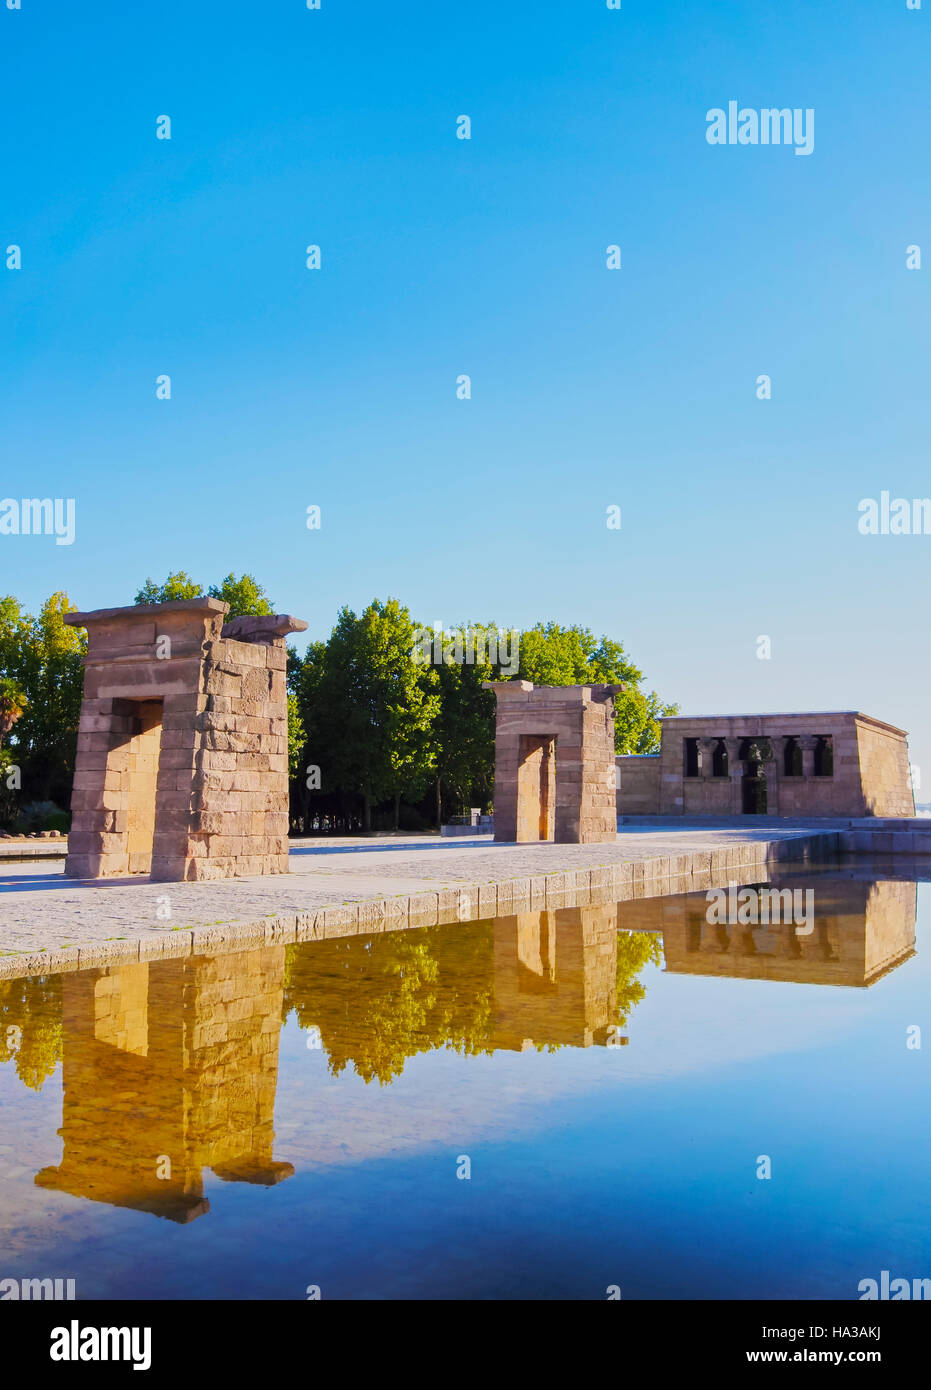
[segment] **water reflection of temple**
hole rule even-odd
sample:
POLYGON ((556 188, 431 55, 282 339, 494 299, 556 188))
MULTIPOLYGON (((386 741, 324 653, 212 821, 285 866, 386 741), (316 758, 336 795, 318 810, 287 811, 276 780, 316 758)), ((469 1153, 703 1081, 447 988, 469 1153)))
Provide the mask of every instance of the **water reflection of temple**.
POLYGON ((618 925, 628 929, 662 931, 666 971, 674 973, 857 987, 867 987, 915 954, 917 890, 915 882, 874 882, 819 875, 812 888, 814 909, 810 932, 799 932, 791 922, 774 925, 709 925, 705 894, 626 902, 618 907, 618 925))
POLYGON ((524 1050, 535 1045, 588 1047, 612 1039, 617 1021, 616 1000, 617 960, 617 907, 611 906, 558 909, 546 912, 536 911, 497 919, 494 923, 494 1010, 491 1043, 494 1048, 524 1050))
POLYGON ((281 1021, 293 1011, 303 1028, 315 1027, 332 1075, 350 1066, 365 1080, 390 1084, 416 1054, 447 1046, 465 1054, 622 1043, 626 1016, 644 994, 643 966, 663 953, 667 972, 865 987, 914 953, 916 898, 914 882, 867 882, 840 875, 815 879, 813 931, 800 935, 793 925, 719 927, 708 923, 705 894, 523 913, 498 919, 173 960, 92 970, 61 976, 64 1102, 62 1162, 37 1174, 38 1185, 184 1222, 208 1210, 203 1174, 209 1168, 221 1179, 271 1185, 294 1171, 273 1157, 273 1125, 281 1021))
POLYGON ((291 1165, 273 1160, 272 1147, 285 950, 279 947, 206 958, 198 957, 90 970, 62 977, 63 1063, 63 1157, 59 1166, 45 1168, 35 1177, 38 1185, 113 1205, 129 1207, 184 1223, 210 1209, 204 1194, 203 1169, 210 1168, 221 1179, 269 1185, 293 1173, 291 1165))
POLYGON ((644 937, 634 960, 619 957, 616 904, 527 912, 498 919, 310 943, 292 948, 285 997, 287 1011, 294 1010, 302 1027, 318 1029, 331 1073, 338 1074, 350 1064, 364 1080, 389 1084, 413 1056, 445 1045, 466 1054, 567 1046, 582 1047, 621 1042, 618 986, 637 974, 650 953, 650 941, 644 937))

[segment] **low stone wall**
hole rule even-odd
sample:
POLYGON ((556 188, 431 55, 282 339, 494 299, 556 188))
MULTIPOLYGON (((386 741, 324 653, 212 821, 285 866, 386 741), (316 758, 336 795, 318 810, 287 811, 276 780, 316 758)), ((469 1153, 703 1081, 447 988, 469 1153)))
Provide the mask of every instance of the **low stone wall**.
POLYGON ((895 818, 869 821, 857 820, 841 833, 841 852, 849 854, 887 854, 931 855, 931 818, 895 818))
POLYGON ((745 841, 719 848, 688 851, 603 865, 452 887, 284 914, 258 921, 145 934, 135 939, 107 941, 74 950, 0 957, 0 978, 17 978, 134 961, 175 958, 298 941, 317 940, 486 919, 522 912, 613 903, 635 899, 704 891, 736 881, 753 882, 765 878, 769 867, 778 863, 834 862, 840 851, 840 834, 832 829, 777 839, 745 841))
POLYGON ((658 829, 676 824, 725 828, 761 829, 769 826, 787 829, 796 828, 839 832, 838 849, 841 854, 875 854, 883 856, 898 854, 931 856, 931 817, 874 817, 848 818, 838 817, 812 818, 694 815, 683 820, 666 816, 636 813, 618 816, 618 827, 640 825, 658 829))
POLYGON ((67 839, 50 840, 12 839, 0 841, 0 861, 58 858, 65 858, 67 851, 67 839))

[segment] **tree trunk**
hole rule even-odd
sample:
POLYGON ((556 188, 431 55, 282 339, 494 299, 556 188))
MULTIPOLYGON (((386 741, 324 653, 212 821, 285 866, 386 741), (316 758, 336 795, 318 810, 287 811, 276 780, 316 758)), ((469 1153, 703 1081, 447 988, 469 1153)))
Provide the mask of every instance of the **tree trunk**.
POLYGON ((371 830, 371 803, 369 795, 363 792, 363 833, 369 834, 371 830))
POLYGON ((436 827, 439 832, 442 824, 441 777, 438 776, 436 780, 436 827))
POLYGON ((400 808, 400 793, 396 792, 394 795, 394 831, 396 834, 399 830, 400 808))

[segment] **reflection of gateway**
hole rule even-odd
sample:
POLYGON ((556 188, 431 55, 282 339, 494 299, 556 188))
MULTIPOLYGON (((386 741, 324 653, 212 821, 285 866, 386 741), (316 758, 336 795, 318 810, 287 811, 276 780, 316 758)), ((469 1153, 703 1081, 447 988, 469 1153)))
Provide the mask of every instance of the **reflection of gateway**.
POLYGON ((497 919, 494 923, 494 1048, 522 1051, 534 1045, 565 1045, 583 1047, 606 1042, 616 1020, 617 910, 614 904, 603 907, 566 908, 548 912, 534 911, 497 919))
POLYGON ((814 931, 801 935, 792 924, 749 926, 708 924, 705 894, 626 902, 618 906, 618 926, 662 932, 666 969, 672 973, 863 987, 870 985, 914 954, 917 892, 914 882, 867 882, 819 876, 814 885, 814 931))
POLYGON ((209 1166, 220 1179, 270 1185, 294 1173, 292 1165, 272 1160, 273 1124, 284 969, 283 946, 208 958, 191 958, 84 971, 63 977, 63 1157, 60 1166, 41 1169, 35 1180, 41 1186, 186 1223, 210 1209, 203 1192, 202 1169, 209 1166))
POLYGON ((914 954, 916 884, 819 875, 803 884, 814 891, 814 931, 800 936, 793 925, 709 925, 704 893, 516 914, 490 921, 299 944, 287 964, 284 946, 83 971, 62 976, 63 1084, 62 1162, 37 1174, 39 1186, 184 1222, 208 1211, 202 1172, 208 1167, 221 1179, 269 1186, 294 1173, 291 1164, 273 1160, 273 1123, 283 1006, 318 1026, 331 1063, 353 1064, 362 1077, 388 1082, 400 1074, 408 1057, 451 1043, 467 1052, 623 1044, 620 1016, 643 994, 636 980, 647 956, 619 946, 618 931, 662 933, 666 970, 675 973, 866 987, 914 954), (386 1039, 384 1023, 395 1016, 407 1022, 386 1039), (399 1008, 407 989, 419 1007, 399 1008))

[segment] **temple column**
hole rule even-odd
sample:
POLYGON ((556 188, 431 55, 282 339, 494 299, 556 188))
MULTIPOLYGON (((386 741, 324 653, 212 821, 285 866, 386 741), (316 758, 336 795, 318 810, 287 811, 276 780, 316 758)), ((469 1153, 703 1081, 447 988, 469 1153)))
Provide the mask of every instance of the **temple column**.
POLYGON ((815 770, 814 766, 815 752, 818 742, 817 736, 802 736, 799 740, 802 752, 802 767, 803 777, 810 778, 814 776, 815 770))
POLYGON ((766 791, 766 815, 779 815, 779 782, 782 765, 780 762, 775 739, 770 741, 773 756, 763 761, 761 770, 765 779, 766 791))
POLYGON ((783 735, 775 738, 771 740, 773 746, 775 757, 778 763, 778 769, 780 777, 786 775, 786 756, 787 750, 793 740, 793 736, 789 735, 783 735))
POLYGON ((715 738, 702 738, 699 743, 700 751, 700 774, 703 779, 709 779, 713 777, 714 753, 719 740, 715 738))
POLYGON ((739 749, 743 740, 738 738, 726 738, 724 741, 728 756, 728 774, 731 784, 731 814, 738 815, 743 814, 742 782, 745 770, 743 761, 739 756, 739 749))

